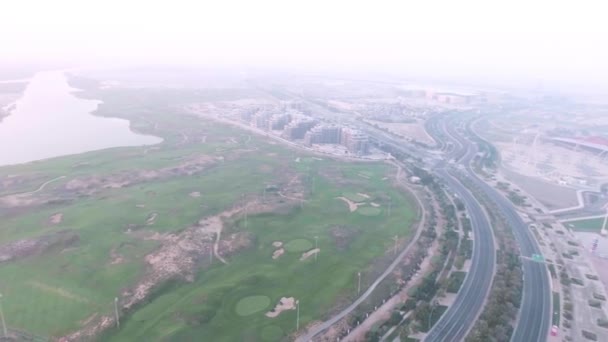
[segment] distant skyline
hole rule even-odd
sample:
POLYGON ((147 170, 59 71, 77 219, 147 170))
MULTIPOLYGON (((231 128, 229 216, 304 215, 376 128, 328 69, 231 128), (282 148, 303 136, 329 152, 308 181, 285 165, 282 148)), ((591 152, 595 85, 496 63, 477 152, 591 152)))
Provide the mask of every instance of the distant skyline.
POLYGON ((373 1, 365 2, 343 1, 216 1, 206 4, 190 1, 175 1, 156 3, 149 1, 26 1, 10 1, 3 6, 5 15, 0 23, 0 63, 7 65, 22 63, 111 64, 166 64, 270 67, 291 68, 320 71, 363 72, 496 82, 538 84, 551 87, 565 86, 608 89, 608 31, 601 2, 519 1, 373 1))

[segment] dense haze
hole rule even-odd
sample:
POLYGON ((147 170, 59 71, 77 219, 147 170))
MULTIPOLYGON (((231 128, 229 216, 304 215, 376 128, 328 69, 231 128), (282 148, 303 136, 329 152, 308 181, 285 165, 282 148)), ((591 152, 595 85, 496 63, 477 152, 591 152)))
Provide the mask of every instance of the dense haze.
POLYGON ((455 79, 551 87, 580 86, 590 89, 608 88, 608 49, 607 44, 608 28, 603 21, 601 4, 547 1, 506 1, 500 2, 474 1, 379 1, 365 3, 348 1, 231 1, 206 3, 179 1, 156 3, 148 1, 93 1, 87 2, 60 0, 50 2, 12 1, 3 5, 5 15, 0 23, 0 59, 6 66, 19 63, 104 64, 177 64, 302 68, 321 71, 374 72, 455 79))

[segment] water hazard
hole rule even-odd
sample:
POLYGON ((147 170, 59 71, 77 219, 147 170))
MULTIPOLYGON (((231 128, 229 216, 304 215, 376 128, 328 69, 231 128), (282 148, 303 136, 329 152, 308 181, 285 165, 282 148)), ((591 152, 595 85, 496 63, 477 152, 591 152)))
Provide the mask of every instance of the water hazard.
POLYGON ((76 90, 67 84, 66 77, 61 71, 40 72, 34 76, 9 116, 0 121, 0 165, 17 164, 59 156, 75 154, 114 147, 158 144, 162 139, 157 137, 137 134, 130 130, 128 120, 95 116, 91 114, 101 102, 100 101, 77 98, 72 92, 76 90))

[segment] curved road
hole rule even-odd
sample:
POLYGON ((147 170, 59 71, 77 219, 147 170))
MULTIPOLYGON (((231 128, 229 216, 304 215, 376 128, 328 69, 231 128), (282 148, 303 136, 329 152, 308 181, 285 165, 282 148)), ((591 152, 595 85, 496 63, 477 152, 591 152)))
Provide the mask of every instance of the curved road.
MULTIPOLYGON (((518 318, 511 340, 515 342, 526 341, 546 341, 548 332, 550 327, 551 305, 550 297, 551 293, 548 271, 544 264, 536 263, 526 259, 522 259, 523 283, 523 295, 518 318)), ((534 254, 541 254, 540 250, 535 239, 510 201, 483 180, 477 177, 467 160, 465 167, 471 180, 477 186, 497 205, 513 232, 515 239, 519 246, 521 256, 530 257, 534 254)), ((471 142, 458 135, 450 125, 447 129, 450 136, 456 139, 465 146, 472 146, 471 142)), ((474 134, 469 122, 468 130, 474 134)))
POLYGON ((483 210, 471 193, 445 170, 441 169, 436 172, 465 203, 471 223, 474 241, 471 267, 454 302, 441 317, 428 334, 425 341, 459 341, 464 339, 480 314, 492 284, 496 255, 491 227, 483 210))
MULTIPOLYGON (((465 204, 470 219, 474 242, 471 266, 459 291, 454 302, 441 317, 426 336, 426 341, 458 341, 463 340, 474 324, 482 310, 486 299, 491 287, 494 274, 496 252, 491 225, 485 213, 475 197, 455 177, 451 176, 446 169, 442 167, 447 162, 443 161, 436 170, 436 174, 456 193, 465 204)), ((466 166, 476 153, 476 149, 455 139, 453 146, 459 146, 444 157, 446 161, 451 160, 459 161, 461 158, 466 166)))

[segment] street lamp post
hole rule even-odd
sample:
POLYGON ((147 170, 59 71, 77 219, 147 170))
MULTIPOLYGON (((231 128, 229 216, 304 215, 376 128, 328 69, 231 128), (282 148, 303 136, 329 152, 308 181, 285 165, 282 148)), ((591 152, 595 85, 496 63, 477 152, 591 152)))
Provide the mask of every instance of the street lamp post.
POLYGON ((299 330, 299 319, 300 313, 299 315, 300 309, 299 300, 297 300, 296 303, 297 314, 296 319, 296 331, 299 330))
POLYGON ((319 252, 318 249, 318 236, 314 236, 315 242, 315 251, 316 249, 315 258, 315 262, 317 261, 317 257, 319 252))
POLYGON ((431 327, 431 323, 432 317, 433 312, 437 305, 437 304, 436 300, 434 303, 433 301, 433 305, 429 316, 428 325, 428 330, 426 331, 430 331, 431 327))
POLYGON ((120 328, 119 316, 118 311, 118 297, 115 297, 114 302, 115 316, 117 328, 120 328))
POLYGON ((4 316, 2 309, 1 302, 2 298, 2 294, 0 294, 0 319, 2 324, 3 332, 3 337, 8 337, 8 333, 4 316))
POLYGON ((394 249, 394 255, 396 255, 397 251, 398 236, 396 235, 394 238, 395 242, 394 249))

